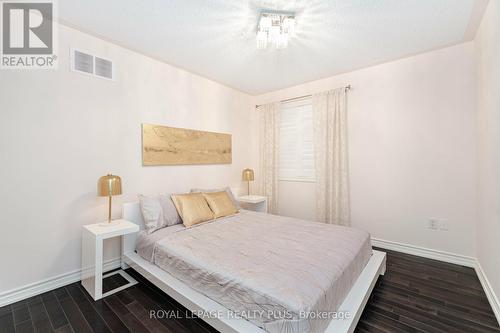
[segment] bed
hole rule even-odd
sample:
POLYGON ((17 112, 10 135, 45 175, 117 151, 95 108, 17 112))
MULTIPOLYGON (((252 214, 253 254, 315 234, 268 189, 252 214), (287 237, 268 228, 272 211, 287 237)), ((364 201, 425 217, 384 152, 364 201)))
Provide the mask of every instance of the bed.
MULTIPOLYGON (((267 214, 242 210, 239 214, 209 222, 187 229, 180 225, 165 228, 149 235, 144 232, 123 238, 124 263, 131 266, 172 297, 220 331, 225 332, 352 332, 379 274, 383 274, 385 270, 385 253, 372 251, 369 234, 355 229, 329 225, 267 214)), ((142 219, 138 203, 124 205, 124 218, 141 225, 142 219)))

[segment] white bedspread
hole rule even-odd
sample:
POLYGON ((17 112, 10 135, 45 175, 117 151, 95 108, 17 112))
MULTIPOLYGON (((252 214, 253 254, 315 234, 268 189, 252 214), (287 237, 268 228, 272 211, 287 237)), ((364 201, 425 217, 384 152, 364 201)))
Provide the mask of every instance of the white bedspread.
POLYGON ((248 211, 243 211, 237 215, 207 223, 189 229, 181 228, 164 231, 164 236, 154 242, 154 251, 146 250, 149 246, 143 246, 139 253, 175 277, 229 309, 235 311, 268 332, 323 332, 335 312, 343 301, 372 254, 370 237, 367 232, 349 228, 248 211))

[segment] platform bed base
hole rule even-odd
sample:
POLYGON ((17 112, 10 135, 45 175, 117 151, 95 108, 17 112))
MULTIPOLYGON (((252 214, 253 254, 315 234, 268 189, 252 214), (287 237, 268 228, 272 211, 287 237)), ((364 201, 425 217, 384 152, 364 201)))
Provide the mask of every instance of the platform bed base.
MULTIPOLYGON (((235 333, 266 332, 247 320, 228 315, 231 311, 177 279, 159 267, 144 259, 135 252, 136 234, 131 234, 122 237, 123 261, 123 268, 131 267, 152 283, 193 313, 204 314, 201 318, 217 330, 224 333, 235 333)), ((384 275, 386 268, 386 253, 374 250, 370 259, 338 310, 350 314, 344 319, 333 319, 325 331, 327 333, 350 333, 354 331, 379 275, 384 275)), ((135 203, 129 203, 123 205, 123 218, 143 226, 139 205, 135 203)))
MULTIPOLYGON (((142 258, 136 252, 124 254, 124 263, 131 267, 164 292, 194 313, 203 313, 208 314, 200 317, 207 323, 221 332, 241 332, 264 332, 261 328, 246 320, 225 316, 231 311, 218 303, 193 289, 157 266, 142 258)), ((378 276, 385 274, 386 256, 384 252, 374 250, 371 258, 339 309, 351 315, 346 319, 333 319, 325 332, 330 333, 349 333, 353 332, 377 280, 378 276)))

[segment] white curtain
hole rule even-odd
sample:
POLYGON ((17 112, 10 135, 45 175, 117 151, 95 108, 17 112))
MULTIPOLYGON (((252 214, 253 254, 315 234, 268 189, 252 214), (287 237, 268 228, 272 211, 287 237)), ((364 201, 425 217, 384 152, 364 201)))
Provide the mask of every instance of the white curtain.
POLYGON ((326 223, 349 226, 350 218, 348 163, 347 124, 347 100, 345 87, 313 95, 313 121, 316 179, 316 214, 318 220, 326 223))
POLYGON ((260 174, 258 177, 258 182, 259 192, 263 195, 267 197, 268 208, 268 212, 274 214, 278 213, 279 171, 279 151, 280 103, 271 103, 257 107, 257 112, 259 113, 260 131, 260 174))

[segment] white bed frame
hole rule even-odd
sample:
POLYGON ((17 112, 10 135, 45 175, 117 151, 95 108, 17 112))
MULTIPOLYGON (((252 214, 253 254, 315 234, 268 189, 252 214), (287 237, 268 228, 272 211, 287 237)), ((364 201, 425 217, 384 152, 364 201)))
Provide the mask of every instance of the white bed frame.
MULTIPOLYGON (((175 300, 194 313, 221 314, 231 313, 228 309, 182 282, 157 266, 139 256, 135 251, 137 233, 122 236, 122 268, 131 267, 175 300)), ((371 258, 355 283, 339 309, 339 311, 346 311, 351 315, 346 319, 333 319, 325 331, 327 333, 352 333, 355 329, 364 308, 373 289, 379 275, 384 275, 386 267, 386 253, 374 250, 371 258)), ((221 332, 228 333, 264 332, 261 328, 244 319, 227 316, 202 316, 203 320, 221 332)), ((141 229, 145 229, 139 204, 135 203, 124 203, 123 208, 123 219, 130 221, 139 225, 141 229)))

